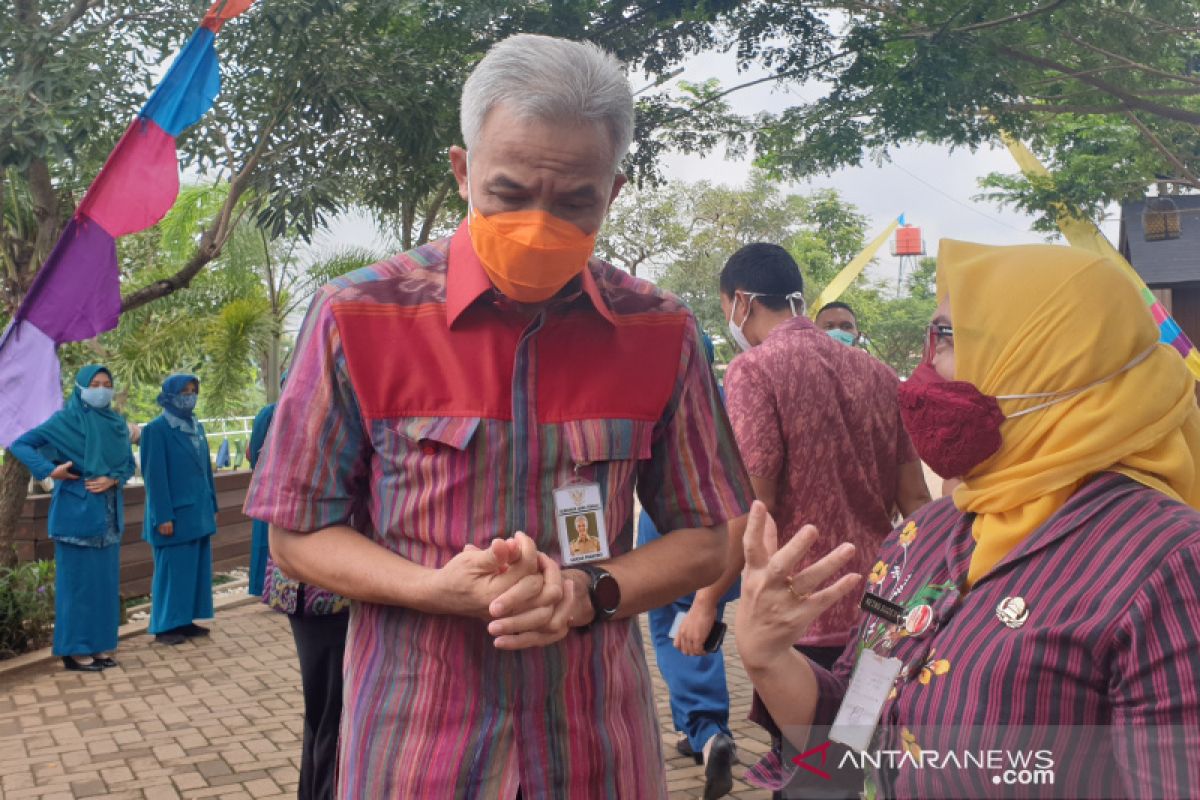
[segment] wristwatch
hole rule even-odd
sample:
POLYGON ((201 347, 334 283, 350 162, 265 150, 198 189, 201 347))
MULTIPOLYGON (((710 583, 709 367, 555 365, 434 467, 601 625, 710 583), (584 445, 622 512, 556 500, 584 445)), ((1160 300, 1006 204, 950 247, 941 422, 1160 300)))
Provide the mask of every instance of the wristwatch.
POLYGON ((587 630, 597 622, 603 622, 612 619, 619 607, 621 595, 619 586, 615 578, 605 569, 591 565, 581 565, 573 568, 581 571, 589 576, 589 597, 594 610, 594 618, 588 626, 583 626, 580 630, 587 630))

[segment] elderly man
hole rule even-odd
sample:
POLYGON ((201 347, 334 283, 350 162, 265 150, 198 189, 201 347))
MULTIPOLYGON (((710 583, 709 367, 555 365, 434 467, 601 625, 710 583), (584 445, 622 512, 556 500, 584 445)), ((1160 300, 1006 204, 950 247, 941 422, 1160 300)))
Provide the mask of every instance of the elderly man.
POLYGON ((678 300, 591 257, 595 237, 624 180, 616 171, 632 139, 631 92, 616 60, 592 45, 521 34, 493 47, 464 85, 461 116, 466 149, 451 148, 450 161, 470 214, 454 235, 339 279, 319 292, 303 326, 287 385, 246 505, 248 515, 271 522, 271 552, 286 572, 354 599, 347 649, 338 781, 341 798, 569 798, 665 797, 665 780, 654 701, 635 617, 718 578, 725 562, 727 521, 745 514, 751 494, 692 316, 678 300), (646 548, 632 549, 634 487, 666 537, 646 548), (569 548, 571 518, 594 513, 601 552, 575 555, 569 548), (346 524, 360 507, 369 523, 356 530, 346 524))

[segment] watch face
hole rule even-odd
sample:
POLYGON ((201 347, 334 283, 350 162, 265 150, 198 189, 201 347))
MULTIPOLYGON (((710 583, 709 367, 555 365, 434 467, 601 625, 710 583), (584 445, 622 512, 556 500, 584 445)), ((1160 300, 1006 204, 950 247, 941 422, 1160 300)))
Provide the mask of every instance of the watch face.
POLYGON ((617 610, 620 602, 620 591, 616 579, 606 572, 595 576, 593 583, 593 596, 597 607, 611 615, 617 610))

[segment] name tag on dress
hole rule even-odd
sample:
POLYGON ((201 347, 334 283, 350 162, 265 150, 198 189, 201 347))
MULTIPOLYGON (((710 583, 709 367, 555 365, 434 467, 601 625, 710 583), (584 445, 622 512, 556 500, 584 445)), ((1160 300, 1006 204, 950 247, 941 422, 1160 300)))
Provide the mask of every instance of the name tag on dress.
POLYGON ((554 490, 555 515, 563 563, 567 565, 575 565, 595 561, 605 560, 610 557, 604 512, 604 505, 599 484, 592 482, 572 482, 554 490))
POLYGON ((870 745, 884 705, 902 666, 901 660, 894 657, 885 658, 866 648, 860 654, 845 696, 836 716, 829 734, 830 740, 841 743, 859 752, 865 751, 870 745))
POLYGON ((894 625, 900 625, 904 623, 906 616, 905 610, 902 606, 873 593, 866 592, 860 604, 860 608, 870 614, 894 625))

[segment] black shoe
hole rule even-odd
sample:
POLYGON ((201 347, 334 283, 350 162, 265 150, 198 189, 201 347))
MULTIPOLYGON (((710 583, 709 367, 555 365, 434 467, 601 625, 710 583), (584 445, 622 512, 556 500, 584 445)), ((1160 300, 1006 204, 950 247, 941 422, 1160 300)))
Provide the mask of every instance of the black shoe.
POLYGON ((210 635, 209 629, 192 623, 190 623, 175 630, 186 637, 201 637, 210 635))
POLYGON ((99 672, 105 668, 99 662, 95 661, 87 664, 83 664, 79 662, 74 658, 70 656, 63 656, 62 661, 65 668, 70 671, 99 672))
POLYGON ((729 735, 721 733, 714 736, 706 749, 704 800, 715 800, 728 794, 733 787, 732 767, 736 752, 733 740, 729 735))
POLYGON ((693 759, 697 765, 702 764, 702 755, 694 750, 691 745, 689 737, 685 733, 679 732, 675 747, 676 751, 682 756, 693 759))
POLYGON ((99 664, 105 669, 119 666, 118 662, 110 656, 104 656, 93 656, 93 662, 99 664))
POLYGON ((182 644, 186 641, 186 637, 182 633, 178 633, 173 631, 169 631, 155 636, 156 643, 173 646, 182 644))

